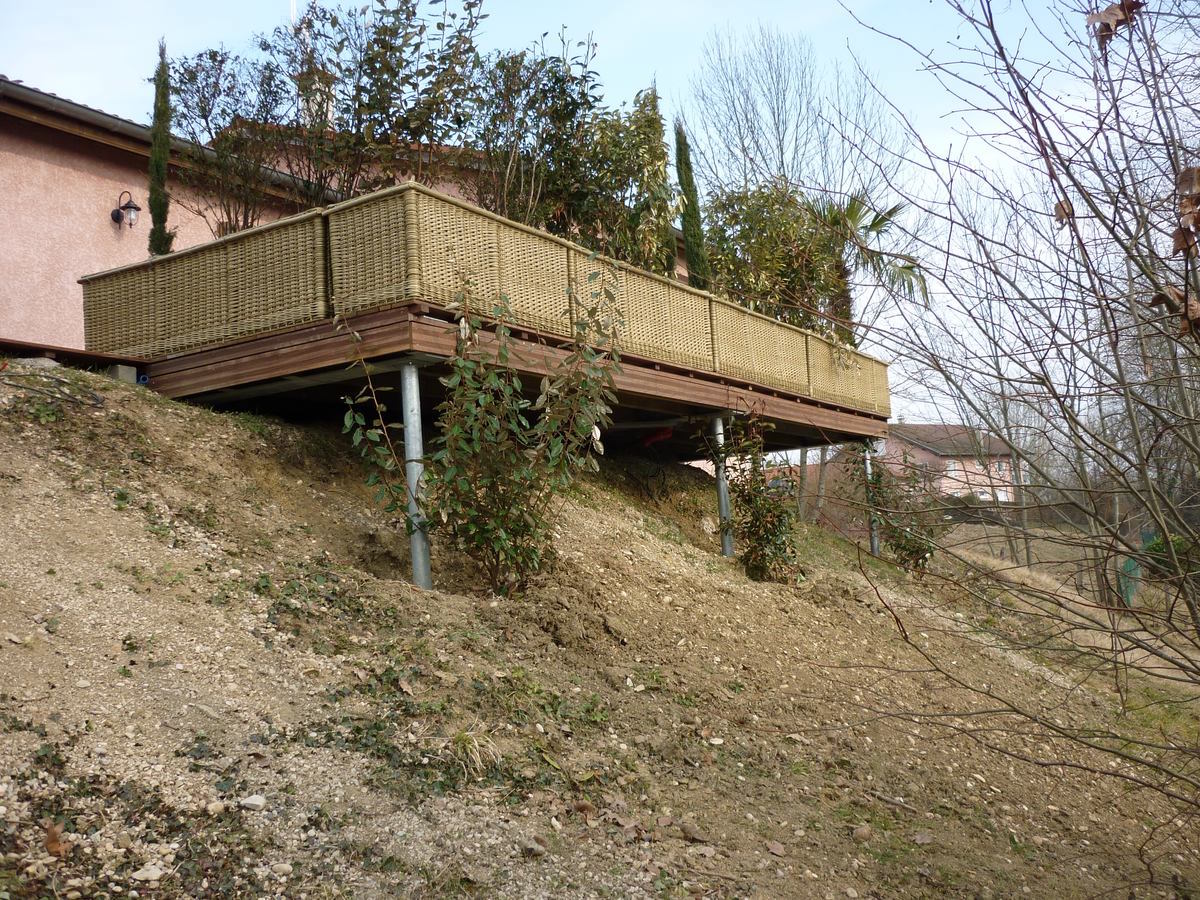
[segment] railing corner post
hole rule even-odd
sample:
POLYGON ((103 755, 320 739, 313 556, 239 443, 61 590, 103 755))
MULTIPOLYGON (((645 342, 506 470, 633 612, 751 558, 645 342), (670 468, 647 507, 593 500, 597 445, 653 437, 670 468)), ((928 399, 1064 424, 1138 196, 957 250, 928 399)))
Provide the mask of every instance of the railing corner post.
POLYGON ((420 230, 418 197, 416 189, 408 188, 403 192, 405 237, 405 297, 412 300, 421 298, 422 288, 420 250, 420 230))

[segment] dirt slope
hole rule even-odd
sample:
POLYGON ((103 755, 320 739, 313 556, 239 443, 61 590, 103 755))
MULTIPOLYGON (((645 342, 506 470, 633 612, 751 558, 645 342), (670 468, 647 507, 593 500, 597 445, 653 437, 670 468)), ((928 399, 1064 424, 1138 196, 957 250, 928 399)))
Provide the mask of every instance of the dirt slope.
MULTIPOLYGON (((526 897, 751 896, 759 897, 1088 896, 1146 880, 1138 849, 1153 835, 1161 871, 1194 885, 1199 871, 1193 825, 1163 839, 1149 825, 1171 817, 1158 803, 1081 772, 1033 767, 903 711, 959 717, 971 705, 935 678, 900 640, 880 597, 900 606, 924 590, 878 567, 859 573, 852 549, 814 531, 805 536, 807 581, 798 587, 754 585, 715 552, 709 479, 695 470, 618 462, 571 494, 563 507, 556 566, 520 600, 502 601, 481 593, 471 564, 435 545, 435 592, 417 592, 404 582, 406 537, 373 506, 339 434, 183 406, 96 376, 17 364, 0 374, 0 536, 0 896, 487 896, 526 897)), ((1037 696, 1054 673, 962 644, 962 666, 1037 696)), ((1060 715, 1099 722, 1114 714, 1110 698, 1082 689, 1060 715)), ((1035 734, 1011 739, 1013 753, 1037 751, 1046 739, 1035 734)), ((954 653, 953 639, 932 628, 924 641, 954 653)), ((1171 889, 1143 885, 1137 896, 1171 896, 1171 889)))

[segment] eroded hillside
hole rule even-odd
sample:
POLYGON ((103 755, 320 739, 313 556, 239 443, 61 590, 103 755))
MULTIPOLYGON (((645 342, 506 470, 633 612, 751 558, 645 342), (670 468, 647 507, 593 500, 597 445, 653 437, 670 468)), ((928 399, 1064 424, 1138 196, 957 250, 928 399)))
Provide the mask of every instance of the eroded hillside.
MULTIPOLYGON (((1084 772, 1022 763, 1046 741, 1037 733, 1009 737, 1009 756, 911 710, 960 722, 973 701, 952 692, 901 639, 887 607, 927 591, 813 529, 803 539, 806 581, 798 586, 752 584, 716 552, 710 480, 697 470, 615 461, 564 500, 554 568, 515 601, 483 595, 472 564, 435 542, 435 592, 419 592, 405 584, 406 537, 372 503, 360 468, 338 433, 188 407, 93 375, 11 364, 0 390, 0 774, 0 897, 163 896, 689 896, 827 897, 1092 895, 1147 878, 1138 851, 1170 813, 1160 803, 1084 772)), ((1052 673, 962 644, 961 666, 1036 697, 1052 673)), ((1156 848, 1161 873, 1196 882, 1195 833, 1188 824, 1156 848)), ((1115 714, 1110 697, 1082 688, 1060 715, 1099 722, 1115 714)), ((954 638, 935 628, 918 640, 953 655, 954 638)), ((1170 896, 1170 887, 1143 886, 1137 896, 1170 896)))

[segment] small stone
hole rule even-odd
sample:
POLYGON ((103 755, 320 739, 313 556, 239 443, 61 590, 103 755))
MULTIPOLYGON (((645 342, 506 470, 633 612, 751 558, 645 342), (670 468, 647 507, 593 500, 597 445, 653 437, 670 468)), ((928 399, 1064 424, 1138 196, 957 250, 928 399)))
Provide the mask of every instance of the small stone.
POLYGON ((543 841, 536 837, 531 839, 526 839, 521 842, 520 847, 522 855, 528 858, 538 858, 544 856, 547 851, 543 841))
POLYGON ((162 878, 164 874, 163 870, 156 865, 149 864, 133 873, 131 877, 136 881, 151 882, 158 881, 162 878))
POLYGON ((219 800, 215 800, 207 804, 205 808, 208 814, 214 816, 219 815, 225 811, 225 803, 219 800))
POLYGON ((267 805, 267 800, 265 796, 260 794, 255 794, 242 798, 239 802, 240 808, 252 811, 262 811, 267 805))
POLYGON ((685 839, 693 843, 711 843, 709 837, 691 822, 683 821, 679 823, 679 828, 685 839))
POLYGON ((272 865, 271 870, 274 874, 282 876, 288 876, 292 874, 293 868, 291 864, 285 862, 281 862, 272 865))
POLYGON ((91 682, 85 679, 80 679, 74 684, 78 688, 85 689, 91 687, 91 682))
POLYGON ((858 826, 854 829, 852 834, 854 839, 860 843, 864 843, 870 840, 873 835, 873 831, 870 825, 865 823, 858 826))
POLYGON ((847 898, 851 898, 851 900, 854 900, 859 897, 859 894, 855 888, 851 887, 847 887, 845 890, 845 894, 847 898))
POLYGON ((120 832, 115 839, 115 844, 118 848, 125 849, 129 849, 132 845, 132 837, 126 832, 120 832))
POLYGON ((7 642, 18 646, 24 643, 22 639, 13 633, 7 632, 4 637, 7 642))
POLYGON ((766 848, 773 856, 782 857, 786 855, 786 849, 779 841, 766 841, 766 848))

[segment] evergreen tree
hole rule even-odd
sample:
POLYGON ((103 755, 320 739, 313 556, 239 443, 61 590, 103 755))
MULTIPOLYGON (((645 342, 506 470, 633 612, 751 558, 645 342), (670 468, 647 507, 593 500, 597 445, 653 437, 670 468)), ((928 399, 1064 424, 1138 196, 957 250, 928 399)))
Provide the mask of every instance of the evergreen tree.
POLYGON ((151 255, 162 255, 171 251, 175 233, 167 229, 169 202, 166 185, 170 146, 170 123, 171 115, 168 68, 164 41, 159 42, 159 60, 154 79, 155 93, 153 116, 151 127, 151 145, 149 163, 148 203, 152 224, 149 236, 149 251, 151 255))
POLYGON ((686 258, 689 274, 689 285, 704 290, 710 286, 711 270, 705 245, 700 213, 699 199, 690 157, 690 150, 683 122, 677 118, 675 126, 676 172, 683 200, 682 225, 686 258))

